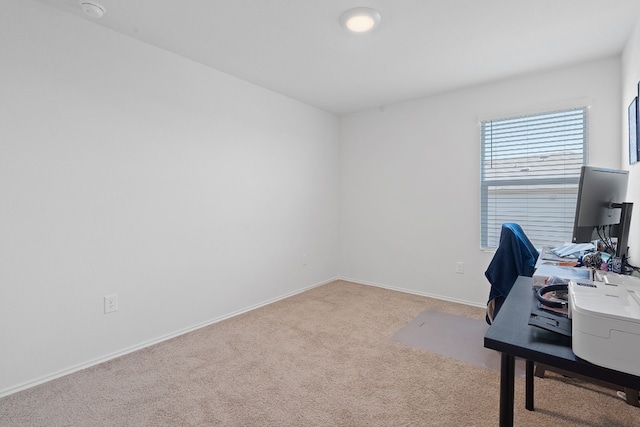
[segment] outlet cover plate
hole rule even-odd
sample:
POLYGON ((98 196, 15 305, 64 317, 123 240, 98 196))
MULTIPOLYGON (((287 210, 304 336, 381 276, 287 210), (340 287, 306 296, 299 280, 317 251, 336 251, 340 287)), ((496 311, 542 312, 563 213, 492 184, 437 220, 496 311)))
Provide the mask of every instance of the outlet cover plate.
POLYGON ((118 297, 115 293, 114 295, 105 296, 104 299, 104 313, 106 314, 118 311, 118 297))

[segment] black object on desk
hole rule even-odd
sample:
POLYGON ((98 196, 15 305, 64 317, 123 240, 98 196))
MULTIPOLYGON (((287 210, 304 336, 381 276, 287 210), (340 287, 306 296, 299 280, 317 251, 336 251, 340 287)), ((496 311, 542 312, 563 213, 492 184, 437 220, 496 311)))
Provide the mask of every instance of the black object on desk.
POLYGON ((525 407, 529 410, 534 410, 534 361, 572 373, 615 384, 626 389, 640 390, 640 377, 592 364, 577 357, 572 351, 570 337, 529 325, 531 307, 536 300, 533 290, 533 278, 520 276, 514 284, 499 313, 485 335, 484 346, 501 352, 500 394, 500 426, 513 426, 514 389, 515 379, 515 357, 526 359, 526 396, 525 407))
POLYGON ((571 320, 565 315, 561 315, 541 308, 539 303, 536 303, 531 310, 530 316, 528 324, 532 326, 536 326, 544 329, 570 337, 572 329, 571 320))

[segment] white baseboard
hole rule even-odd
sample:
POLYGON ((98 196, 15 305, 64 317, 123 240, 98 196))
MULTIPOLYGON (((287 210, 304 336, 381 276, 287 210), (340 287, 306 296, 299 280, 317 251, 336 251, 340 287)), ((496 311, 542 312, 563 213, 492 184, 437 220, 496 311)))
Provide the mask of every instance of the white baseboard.
POLYGON ((317 287, 330 283, 338 279, 332 278, 271 299, 200 323, 126 348, 62 370, 1 390, 0 391, 0 398, 19 392, 82 370, 148 347, 213 324, 239 315, 296 295, 311 289, 317 287))
POLYGON ((354 279, 340 276, 338 280, 342 280, 365 285, 387 289, 401 292, 416 295, 447 301, 482 308, 486 308, 486 305, 471 301, 461 299, 453 298, 441 295, 423 292, 402 288, 391 286, 373 282, 363 281, 358 279, 354 279))

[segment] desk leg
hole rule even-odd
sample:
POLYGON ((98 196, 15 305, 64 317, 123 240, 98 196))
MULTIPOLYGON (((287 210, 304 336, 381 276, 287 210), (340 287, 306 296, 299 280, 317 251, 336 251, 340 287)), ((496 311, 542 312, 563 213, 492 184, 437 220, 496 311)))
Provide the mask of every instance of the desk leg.
POLYGON ((526 389, 525 408, 530 411, 534 411, 534 362, 526 359, 526 389))
POLYGON ((634 406, 638 407, 640 406, 639 395, 638 390, 634 389, 627 388, 623 388, 626 396, 626 402, 631 405, 634 406))
POLYGON ((515 362, 515 357, 506 353, 502 353, 501 358, 500 396, 500 427, 512 427, 513 425, 514 406, 515 362))

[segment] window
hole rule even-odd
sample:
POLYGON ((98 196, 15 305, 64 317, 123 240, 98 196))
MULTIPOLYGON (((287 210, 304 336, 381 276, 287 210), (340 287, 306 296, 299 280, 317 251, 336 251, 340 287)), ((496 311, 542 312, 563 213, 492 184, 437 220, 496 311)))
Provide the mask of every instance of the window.
POLYGON ((516 222, 520 224, 529 238, 536 247, 555 246, 571 241, 581 166, 586 164, 586 150, 587 108, 574 109, 499 120, 482 121, 481 129, 481 247, 494 249, 498 246, 502 222, 516 222))

